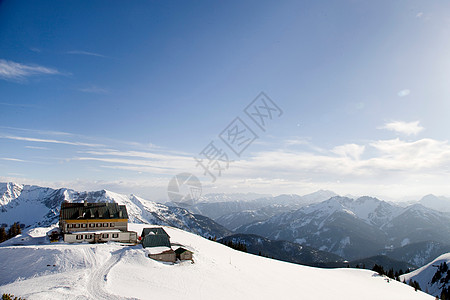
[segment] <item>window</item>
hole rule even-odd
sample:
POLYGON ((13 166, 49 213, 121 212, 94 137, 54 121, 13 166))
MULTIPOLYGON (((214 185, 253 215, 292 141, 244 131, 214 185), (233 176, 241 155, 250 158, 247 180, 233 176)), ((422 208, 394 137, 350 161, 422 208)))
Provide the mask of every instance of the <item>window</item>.
POLYGON ((83 228, 86 228, 87 226, 87 224, 81 224, 82 229, 83 228))
POLYGON ((102 227, 102 224, 100 223, 98 223, 97 222, 96 227, 102 227))
POLYGON ((85 239, 92 239, 92 235, 85 235, 85 239))
POLYGON ((108 227, 108 223, 103 223, 103 227, 108 227))
POLYGON ((104 234, 106 233, 102 234, 102 238, 108 238, 109 236, 109 234, 104 234))
POLYGON ((94 223, 90 223, 89 226, 90 228, 95 227, 95 224, 94 223))
POLYGON ((118 238, 119 234, 117 233, 113 233, 112 236, 112 238, 118 238))
POLYGON ((80 224, 74 224, 75 228, 80 228, 80 224))
POLYGON ((72 224, 68 224, 67 226, 68 228, 72 228, 74 226, 72 224))
POLYGON ((110 227, 114 227, 114 223, 110 223, 110 227))
POLYGON ((78 240, 82 240, 83 239, 83 235, 76 235, 76 239, 78 240))

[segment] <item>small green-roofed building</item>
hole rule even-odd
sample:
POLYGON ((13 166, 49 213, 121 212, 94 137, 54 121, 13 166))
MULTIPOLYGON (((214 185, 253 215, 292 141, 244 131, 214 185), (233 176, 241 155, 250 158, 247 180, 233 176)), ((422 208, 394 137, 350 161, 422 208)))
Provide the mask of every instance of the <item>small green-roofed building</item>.
POLYGON ((164 229, 159 227, 160 228, 144 228, 141 235, 142 240, 142 244, 144 248, 151 247, 160 247, 164 246, 170 248, 171 247, 169 235, 166 233, 164 229))
POLYGON ((170 237, 164 229, 160 227, 154 227, 152 228, 144 228, 142 231, 141 237, 143 238, 147 235, 151 233, 157 235, 165 235, 170 238, 170 237))

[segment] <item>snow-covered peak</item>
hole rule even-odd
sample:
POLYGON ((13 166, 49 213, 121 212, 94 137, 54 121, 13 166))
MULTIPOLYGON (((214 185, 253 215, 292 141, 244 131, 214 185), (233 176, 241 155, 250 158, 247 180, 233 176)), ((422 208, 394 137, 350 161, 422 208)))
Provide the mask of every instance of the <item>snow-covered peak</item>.
POLYGON ((200 219, 182 208, 169 207, 134 195, 125 195, 106 190, 77 192, 73 190, 64 188, 55 190, 51 188, 25 185, 1 184, 3 198, 6 205, 0 206, 0 222, 10 225, 16 222, 24 224, 28 227, 45 226, 49 226, 58 222, 61 204, 65 201, 79 203, 86 202, 113 202, 122 205, 126 205, 130 223, 146 223, 172 226, 186 230, 206 236, 214 236, 221 237, 228 233, 228 230, 208 218, 200 219))
POLYGON ((0 183, 0 206, 2 206, 6 205, 14 199, 20 196, 21 193, 23 189, 23 185, 17 184, 12 182, 9 182, 5 183, 0 183))

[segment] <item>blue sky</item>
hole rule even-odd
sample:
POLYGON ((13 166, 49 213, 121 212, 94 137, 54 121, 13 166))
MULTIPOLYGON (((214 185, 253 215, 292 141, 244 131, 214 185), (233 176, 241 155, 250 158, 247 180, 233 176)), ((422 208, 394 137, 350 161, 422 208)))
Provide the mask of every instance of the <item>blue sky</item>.
POLYGON ((135 2, 107 1, 39 1, 31 2, 1 1, 0 9, 0 180, 90 190, 106 188, 117 192, 137 194, 151 199, 165 201, 168 181, 177 173, 188 172, 200 177, 205 192, 309 193, 319 189, 330 189, 340 194, 371 195, 387 198, 419 197, 429 193, 450 195, 447 185, 450 169, 450 146, 448 138, 450 100, 450 3, 443 1, 148 1, 135 2), (259 136, 237 157, 218 136, 237 116, 259 136), (194 160, 211 141, 232 160, 214 182, 194 160), (243 111, 263 90, 283 112, 267 122, 264 132, 243 111))

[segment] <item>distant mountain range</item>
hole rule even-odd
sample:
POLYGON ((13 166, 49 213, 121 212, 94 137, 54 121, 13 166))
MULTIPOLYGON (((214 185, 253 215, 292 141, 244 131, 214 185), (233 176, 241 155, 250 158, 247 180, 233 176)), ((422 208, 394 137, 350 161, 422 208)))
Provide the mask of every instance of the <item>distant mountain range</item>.
POLYGON ((202 197, 200 202, 194 205, 184 207, 193 213, 201 214, 210 218, 229 229, 233 230, 242 225, 258 221, 265 220, 275 215, 280 213, 292 211, 313 203, 324 201, 334 196, 338 195, 332 191, 320 190, 316 192, 302 196, 291 194, 285 194, 277 196, 267 196, 256 198, 259 194, 251 194, 252 198, 247 194, 231 194, 227 196, 227 194, 207 194, 202 197))
POLYGON ((303 207, 297 210, 278 214, 264 221, 259 221, 239 227, 236 232, 261 235, 270 239, 290 241, 331 252, 351 260, 376 255, 384 251, 388 256, 390 251, 409 245, 416 244, 415 250, 403 259, 413 264, 418 264, 417 252, 421 252, 421 260, 426 261, 435 257, 429 249, 430 242, 437 242, 443 245, 450 245, 450 214, 433 210, 422 205, 416 204, 404 208, 370 197, 362 197, 355 200, 345 197, 336 196, 326 201, 303 207))

